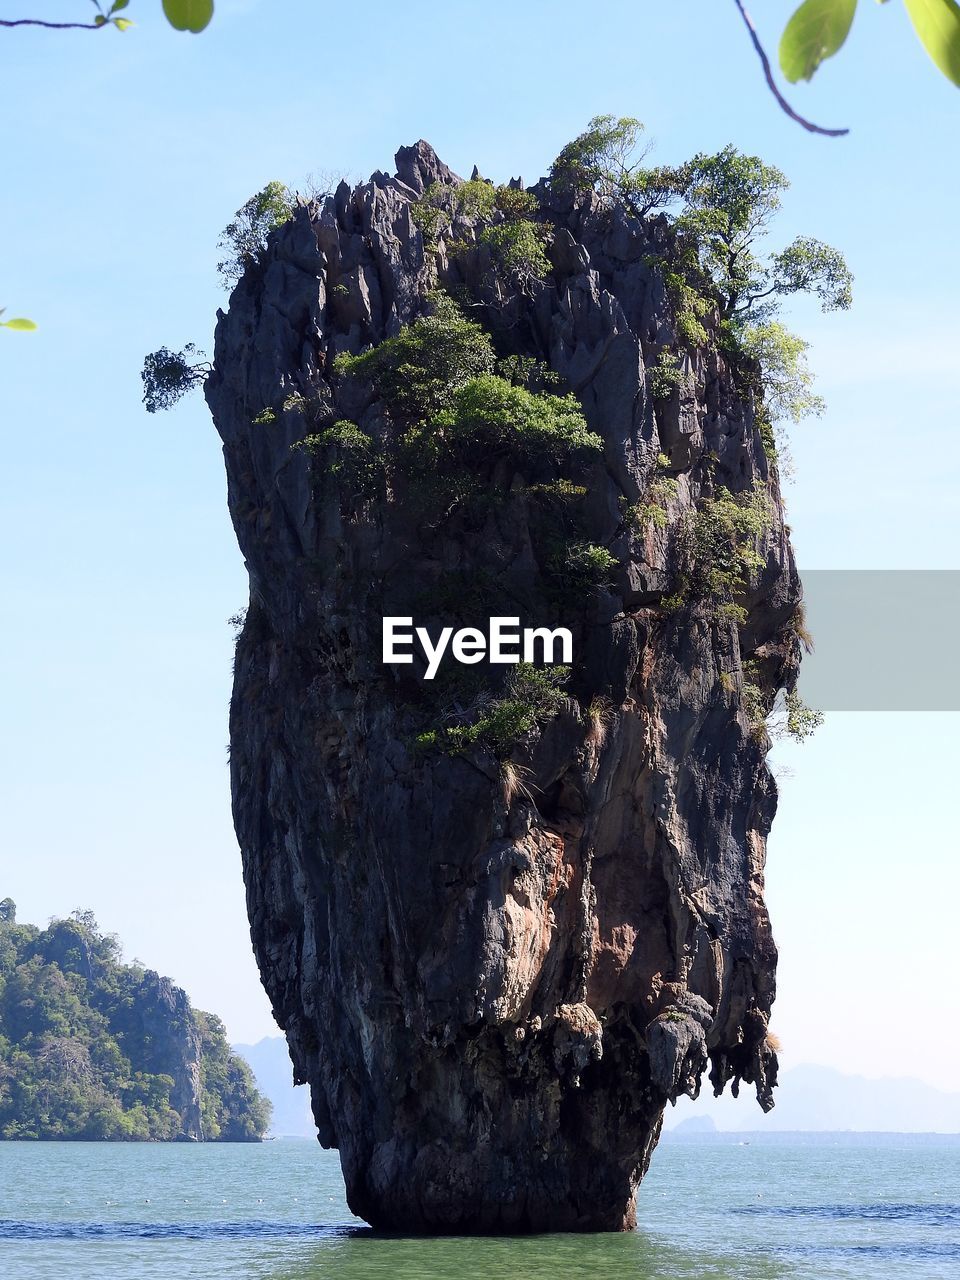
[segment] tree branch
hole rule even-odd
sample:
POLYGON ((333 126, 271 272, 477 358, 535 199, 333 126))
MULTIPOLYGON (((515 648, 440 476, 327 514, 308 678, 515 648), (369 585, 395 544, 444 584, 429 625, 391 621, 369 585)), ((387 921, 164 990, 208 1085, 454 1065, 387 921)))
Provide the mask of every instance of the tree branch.
POLYGON ((34 19, 6 20, 0 19, 0 26, 5 27, 36 26, 48 29, 82 29, 97 30, 109 25, 109 23, 60 23, 34 19))
POLYGON ((757 302, 773 294, 777 291, 775 283, 765 290, 749 295, 743 303, 737 303, 741 310, 748 313, 757 302))
POLYGON ((830 129, 818 126, 797 113, 786 100, 776 84, 768 56, 758 36, 752 19, 741 0, 734 0, 740 14, 747 28, 754 47, 761 62, 768 87, 784 113, 809 132, 831 137, 843 136, 849 133, 848 128, 830 129))

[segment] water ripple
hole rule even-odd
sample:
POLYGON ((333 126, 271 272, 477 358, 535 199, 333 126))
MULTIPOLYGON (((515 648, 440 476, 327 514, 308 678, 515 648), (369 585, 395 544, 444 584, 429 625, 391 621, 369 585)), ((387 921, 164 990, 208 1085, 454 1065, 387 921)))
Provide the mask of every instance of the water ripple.
POLYGON ((0 1220, 0 1240, 37 1241, 72 1240, 109 1241, 141 1239, 175 1239, 198 1240, 239 1239, 254 1237, 261 1239, 319 1239, 345 1237, 355 1233, 357 1227, 257 1220, 189 1222, 180 1223, 146 1222, 25 1221, 0 1220))
POLYGON ((793 1218, 800 1217, 843 1220, 863 1220, 883 1222, 907 1222, 919 1225, 940 1226, 960 1225, 960 1204, 938 1203, 894 1203, 801 1205, 787 1206, 753 1205, 736 1208, 731 1212, 744 1215, 793 1218))
POLYGON ((769 1253, 790 1257, 822 1257, 855 1256, 907 1260, 960 1260, 960 1243, 895 1242, 891 1243, 849 1244, 813 1244, 805 1245, 797 1243, 787 1246, 777 1246, 769 1248, 769 1253))

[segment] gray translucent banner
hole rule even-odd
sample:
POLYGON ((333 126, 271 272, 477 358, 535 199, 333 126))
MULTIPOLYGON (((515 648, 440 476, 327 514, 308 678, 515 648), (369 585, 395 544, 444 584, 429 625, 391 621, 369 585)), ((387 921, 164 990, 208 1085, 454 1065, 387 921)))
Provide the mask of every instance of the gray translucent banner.
POLYGON ((799 688, 806 703, 825 711, 960 711, 960 674, 955 646, 960 632, 960 571, 810 570, 802 573, 807 626, 815 641, 815 652, 805 656, 799 688))

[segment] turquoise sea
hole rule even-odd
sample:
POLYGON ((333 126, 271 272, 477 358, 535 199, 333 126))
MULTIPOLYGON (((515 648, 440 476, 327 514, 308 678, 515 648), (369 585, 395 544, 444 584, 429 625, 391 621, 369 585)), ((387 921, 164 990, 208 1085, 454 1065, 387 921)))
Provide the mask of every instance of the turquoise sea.
POLYGON ((184 1276, 210 1280, 489 1280, 560 1280, 567 1276, 598 1280, 681 1280, 692 1277, 774 1280, 813 1277, 903 1280, 960 1276, 960 1136, 827 1134, 690 1135, 661 1143, 639 1196, 639 1229, 631 1234, 492 1239, 378 1237, 349 1214, 336 1158, 310 1141, 281 1140, 253 1146, 44 1143, 0 1143, 0 1276, 14 1280, 177 1280, 184 1276))

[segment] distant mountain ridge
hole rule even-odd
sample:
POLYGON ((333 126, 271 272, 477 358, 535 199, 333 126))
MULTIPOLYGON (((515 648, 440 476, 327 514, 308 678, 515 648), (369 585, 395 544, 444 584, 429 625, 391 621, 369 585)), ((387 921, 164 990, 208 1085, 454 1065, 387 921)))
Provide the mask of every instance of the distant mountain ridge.
MULTIPOLYGON (((873 1079, 847 1074, 826 1066, 804 1063, 783 1072, 774 1110, 765 1117, 746 1090, 738 1100, 727 1094, 717 1100, 706 1094, 695 1103, 683 1099, 665 1115, 665 1130, 689 1135, 722 1132, 790 1131, 833 1132, 848 1130, 867 1132, 960 1133, 960 1093, 943 1092, 915 1079, 873 1079)), ((262 1038, 257 1044, 232 1046, 250 1065, 261 1089, 275 1105, 271 1133, 277 1136, 316 1137, 307 1088, 292 1086, 292 1068, 283 1036, 262 1038)))
POLYGON ((254 1044, 235 1044, 231 1048, 249 1064, 260 1090, 272 1103, 273 1109, 269 1133, 276 1137, 305 1137, 316 1138, 317 1132, 311 1109, 309 1091, 306 1086, 293 1086, 293 1069, 285 1039, 282 1035, 264 1038, 254 1044))

